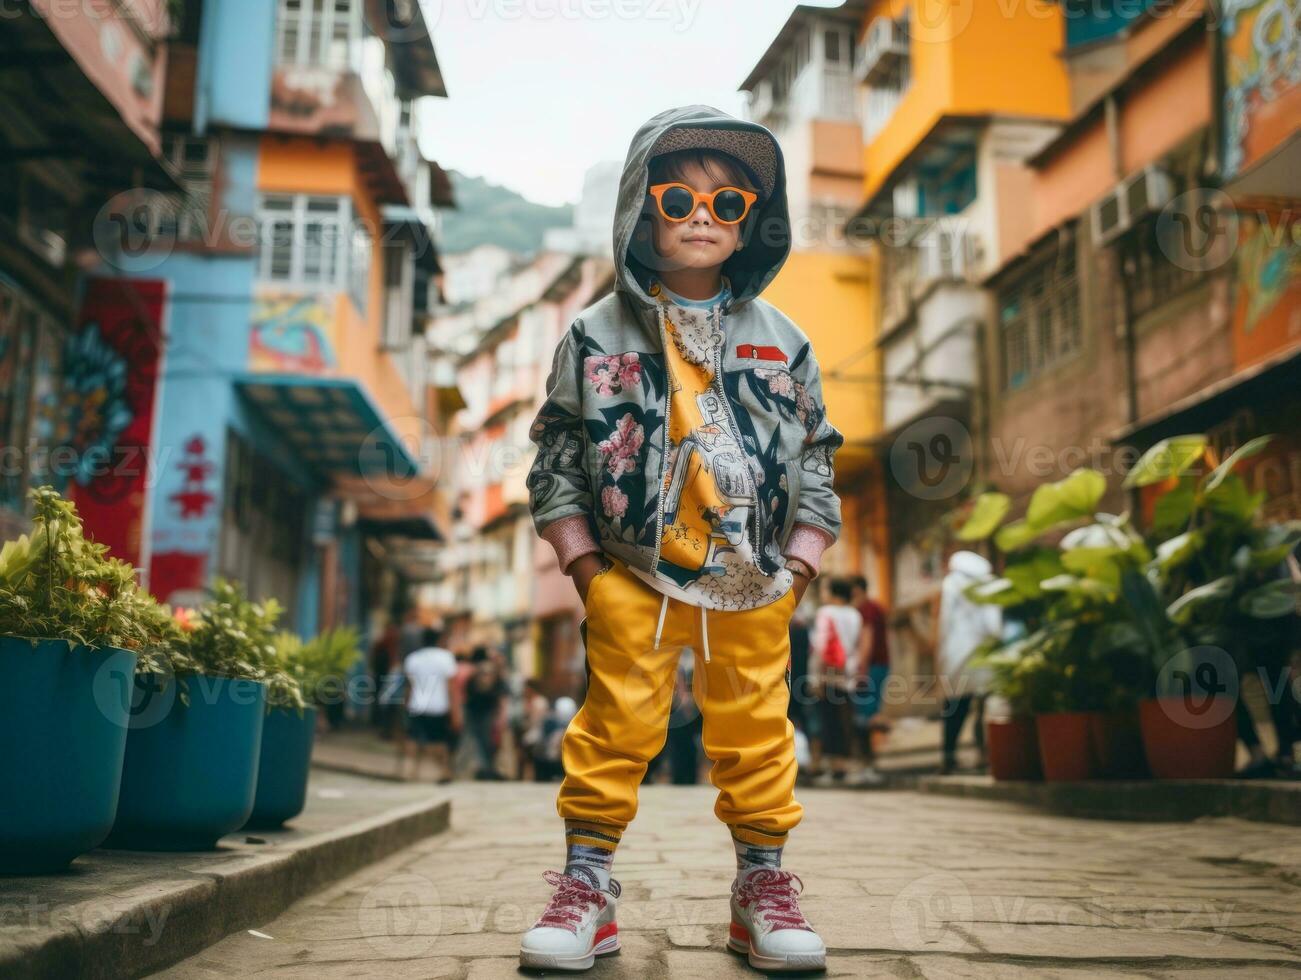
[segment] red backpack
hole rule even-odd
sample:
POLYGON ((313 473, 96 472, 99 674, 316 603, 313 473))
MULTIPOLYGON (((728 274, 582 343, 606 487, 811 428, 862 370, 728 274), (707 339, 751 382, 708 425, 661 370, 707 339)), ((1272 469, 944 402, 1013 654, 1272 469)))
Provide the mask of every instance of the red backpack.
POLYGON ((822 658, 826 666, 833 669, 841 670, 846 666, 847 660, 846 652, 838 634, 834 621, 828 619, 827 626, 829 635, 822 654, 822 658))

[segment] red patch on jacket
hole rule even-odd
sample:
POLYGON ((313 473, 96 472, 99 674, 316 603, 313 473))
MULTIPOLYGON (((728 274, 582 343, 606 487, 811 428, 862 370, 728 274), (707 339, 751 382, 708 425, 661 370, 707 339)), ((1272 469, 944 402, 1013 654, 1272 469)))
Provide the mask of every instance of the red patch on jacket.
POLYGON ((780 348, 775 346, 762 346, 751 344, 739 344, 736 348, 736 354, 739 358, 786 362, 788 358, 780 348))

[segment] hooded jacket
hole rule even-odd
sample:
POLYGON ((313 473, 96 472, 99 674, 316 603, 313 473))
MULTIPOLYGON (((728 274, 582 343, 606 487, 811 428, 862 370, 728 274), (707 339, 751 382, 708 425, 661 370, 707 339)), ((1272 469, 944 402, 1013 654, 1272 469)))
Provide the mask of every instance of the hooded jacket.
POLYGON ((650 286, 649 217, 644 215, 649 160, 672 131, 682 128, 730 131, 742 139, 771 141, 771 168, 760 177, 772 190, 762 195, 742 229, 744 246, 722 266, 731 286, 716 382, 729 421, 755 475, 756 505, 747 519, 754 561, 766 574, 774 575, 788 557, 799 557, 817 573, 822 551, 840 536, 841 503, 833 488, 833 457, 845 439, 827 419, 818 364, 807 336, 788 317, 758 296, 783 266, 791 246, 783 159, 779 145, 766 128, 700 104, 663 111, 643 124, 632 139, 620 182, 612 236, 617 278, 613 292, 580 312, 558 343, 546 385, 546 395, 528 434, 538 448, 527 478, 530 509, 537 532, 554 546, 562 570, 583 554, 603 551, 638 569, 659 575, 668 410, 664 331, 650 286))

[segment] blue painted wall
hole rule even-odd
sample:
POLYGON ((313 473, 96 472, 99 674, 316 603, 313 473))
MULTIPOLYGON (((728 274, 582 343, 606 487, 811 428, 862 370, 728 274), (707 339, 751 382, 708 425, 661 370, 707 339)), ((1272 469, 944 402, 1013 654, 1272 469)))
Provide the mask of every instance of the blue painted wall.
POLYGON ((265 129, 268 121, 274 52, 276 11, 279 4, 273 0, 221 0, 203 4, 195 101, 195 132, 202 134, 215 125, 256 131, 265 129))

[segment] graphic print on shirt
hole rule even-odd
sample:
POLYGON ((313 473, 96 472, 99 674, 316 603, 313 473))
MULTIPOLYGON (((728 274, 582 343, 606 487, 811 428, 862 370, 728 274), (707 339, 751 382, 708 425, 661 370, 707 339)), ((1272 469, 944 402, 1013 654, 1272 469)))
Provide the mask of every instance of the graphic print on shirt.
POLYGON ((751 608, 779 598, 791 585, 790 573, 781 568, 771 577, 754 564, 750 533, 757 485, 764 478, 758 463, 738 446, 724 400, 714 382, 714 368, 724 342, 722 302, 705 307, 684 307, 666 300, 655 282, 651 294, 661 299, 660 313, 668 340, 664 354, 670 405, 659 571, 677 585, 684 597, 712 608, 731 609, 751 608))

